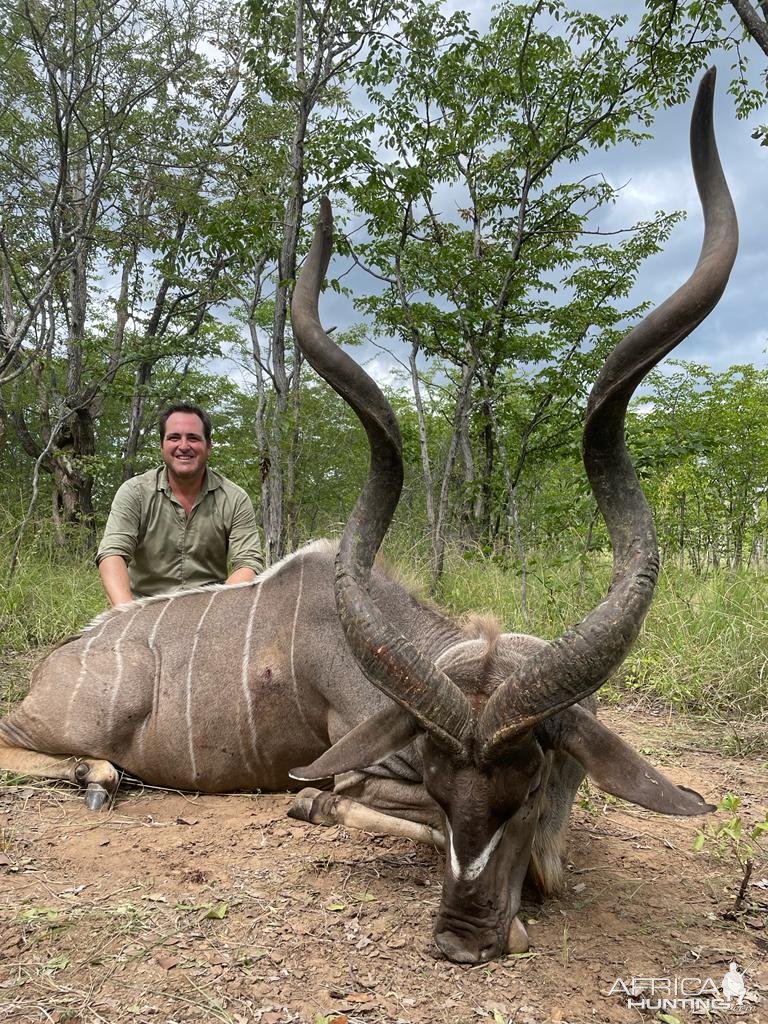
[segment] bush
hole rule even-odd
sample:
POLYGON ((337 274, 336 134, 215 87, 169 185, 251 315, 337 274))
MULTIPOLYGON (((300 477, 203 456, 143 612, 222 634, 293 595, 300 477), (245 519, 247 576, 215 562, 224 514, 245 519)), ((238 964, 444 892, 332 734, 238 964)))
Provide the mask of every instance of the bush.
POLYGON ((15 573, 9 582, 7 576, 14 531, 7 521, 0 533, 0 572, 4 578, 0 594, 0 652, 20 651, 57 642, 78 631, 107 606, 100 579, 91 555, 84 554, 82 544, 76 544, 70 549, 61 549, 52 544, 46 530, 40 530, 22 551, 15 573))
MULTIPOLYGON (((756 569, 721 569, 703 576, 671 566, 662 570, 654 600, 640 638, 620 670, 602 691, 603 699, 615 699, 627 692, 663 701, 683 711, 709 717, 738 719, 768 711, 768 575, 756 569)), ((553 639, 580 620, 605 594, 612 570, 605 556, 591 555, 587 564, 580 559, 548 563, 545 556, 531 558, 527 583, 527 604, 523 605, 520 573, 473 552, 468 556, 455 551, 448 557, 439 599, 456 613, 471 610, 494 612, 506 629, 553 639)))

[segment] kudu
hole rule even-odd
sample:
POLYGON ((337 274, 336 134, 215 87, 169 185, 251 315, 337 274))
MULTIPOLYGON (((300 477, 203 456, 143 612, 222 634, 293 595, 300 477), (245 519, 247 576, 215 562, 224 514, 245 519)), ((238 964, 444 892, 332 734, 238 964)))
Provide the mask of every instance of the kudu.
POLYGON ((609 356, 590 395, 582 441, 587 474, 613 543, 614 569, 608 596, 578 624, 555 642, 464 625, 416 598, 373 563, 398 501, 403 476, 399 432, 391 410, 373 381, 322 331, 316 307, 331 248, 331 209, 325 200, 313 244, 295 291, 292 315, 296 340, 312 366, 350 403, 367 431, 371 454, 370 474, 342 537, 334 575, 332 546, 313 544, 273 567, 254 584, 204 589, 134 602, 102 615, 79 636, 52 653, 36 671, 29 695, 0 725, 0 768, 84 783, 88 805, 98 808, 118 784, 116 765, 153 784, 214 792, 245 788, 282 789, 299 780, 336 779, 334 793, 304 789, 290 813, 314 822, 337 822, 433 840, 446 848, 443 894, 435 929, 436 946, 454 962, 481 962, 528 945, 517 916, 523 880, 528 872, 545 894, 558 888, 565 831, 574 796, 585 770, 603 790, 666 814, 695 815, 714 809, 699 794, 671 783, 594 717, 592 695, 624 658, 635 639, 650 603, 659 569, 653 522, 624 444, 624 420, 629 399, 648 371, 706 317, 720 297, 735 257, 738 227, 715 146, 712 124, 713 70, 700 86, 692 118, 692 156, 705 219, 705 243, 689 281, 631 331, 609 356))

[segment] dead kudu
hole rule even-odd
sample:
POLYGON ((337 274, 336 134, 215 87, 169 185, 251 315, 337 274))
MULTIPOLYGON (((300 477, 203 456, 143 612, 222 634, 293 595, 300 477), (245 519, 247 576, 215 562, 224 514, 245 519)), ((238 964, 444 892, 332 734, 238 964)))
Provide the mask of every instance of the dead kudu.
POLYGON ((713 809, 696 793, 673 784, 596 720, 591 697, 628 653, 649 607, 659 567, 653 522, 623 441, 627 403, 645 375, 710 313, 724 289, 736 253, 737 223, 715 146, 712 124, 713 70, 700 85, 691 127, 693 165, 706 221, 701 256, 689 281, 626 336, 606 361, 589 399, 583 438, 585 468, 614 546, 614 574, 607 597, 576 626, 554 642, 462 624, 420 601, 372 563, 398 502, 402 477, 399 431, 391 410, 372 380, 325 335, 317 315, 318 296, 331 251, 331 215, 327 200, 293 302, 294 335, 310 363, 352 406, 367 431, 371 452, 370 474, 343 535, 337 557, 327 541, 311 545, 269 570, 255 584, 209 589, 134 602, 100 616, 83 634, 54 651, 36 670, 29 696, 0 726, 0 769, 81 782, 90 806, 99 807, 118 785, 117 765, 151 784, 212 792, 249 788, 284 789, 293 780, 336 779, 332 794, 311 788, 299 794, 292 813, 313 822, 336 822, 434 841, 446 847, 443 894, 435 929, 435 944, 452 961, 476 963, 528 946, 525 931, 516 916, 526 873, 545 894, 558 888, 565 832, 574 794, 585 772, 607 792, 662 813, 693 816, 713 809))

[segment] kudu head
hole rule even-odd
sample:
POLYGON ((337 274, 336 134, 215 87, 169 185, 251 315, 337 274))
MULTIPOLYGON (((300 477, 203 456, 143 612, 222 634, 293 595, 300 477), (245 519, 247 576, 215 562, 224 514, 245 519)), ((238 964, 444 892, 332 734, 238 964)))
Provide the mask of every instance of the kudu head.
POLYGON ((331 210, 324 198, 314 241, 293 295, 292 314, 294 335, 307 360, 359 415, 370 444, 370 472, 341 539, 335 582, 338 612, 349 644, 367 678, 394 701, 392 708, 357 727, 309 767, 291 773, 302 779, 315 779, 370 765, 420 735, 425 787, 445 817, 446 861, 443 892, 434 941, 447 957, 458 962, 483 962, 510 950, 526 949, 527 937, 516 917, 554 750, 566 751, 604 790, 664 814, 693 815, 713 809, 697 793, 672 784, 578 704, 596 691, 623 660, 637 636, 651 601, 658 572, 658 552, 652 518, 624 444, 624 421, 629 400, 646 374, 710 313, 725 287, 737 250, 737 222, 715 145, 712 122, 715 71, 709 70, 699 88, 691 123, 692 163, 706 223, 700 258, 689 280, 624 338, 605 362, 589 398, 583 437, 583 456, 590 484, 609 531, 615 565, 608 594, 582 621, 553 643, 506 633, 491 652, 480 641, 461 641, 432 662, 392 627, 369 596, 369 580, 374 558, 395 511, 402 484, 401 441, 393 411, 369 376, 327 337, 318 320, 318 296, 331 253, 331 210))

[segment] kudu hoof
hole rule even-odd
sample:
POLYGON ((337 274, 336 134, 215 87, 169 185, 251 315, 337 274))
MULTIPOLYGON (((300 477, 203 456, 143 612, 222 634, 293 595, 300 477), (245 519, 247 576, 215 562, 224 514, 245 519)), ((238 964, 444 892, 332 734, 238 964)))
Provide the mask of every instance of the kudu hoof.
POLYGON ((110 793, 105 787, 98 783, 91 783, 86 787, 85 800, 86 805, 90 811, 101 811, 110 801, 110 793))
POLYGON ((78 760, 71 780, 86 788, 85 803, 89 810, 98 811, 110 803, 117 790, 120 779, 118 772, 110 762, 94 759, 78 760))
POLYGON ((287 813, 289 817, 314 824, 327 825, 333 825, 337 823, 336 819, 329 813, 329 803, 333 801, 333 794, 311 787, 307 787, 299 792, 287 813))
POLYGON ((519 918, 516 915, 509 930, 508 939, 508 947, 507 952, 510 954, 518 954, 527 952, 530 944, 528 935, 526 930, 519 918))

